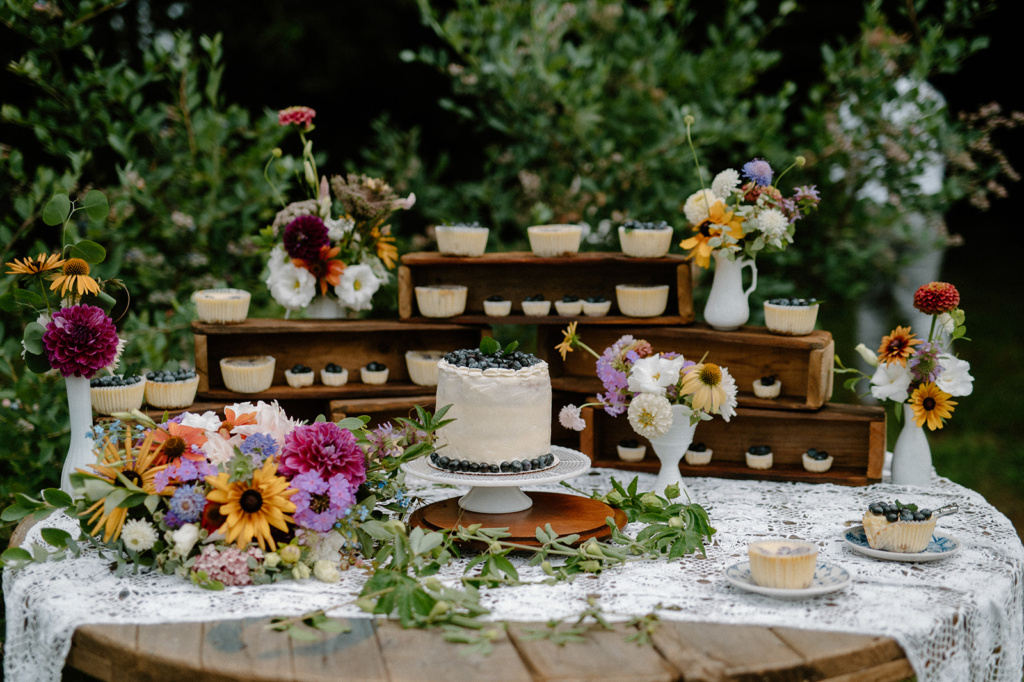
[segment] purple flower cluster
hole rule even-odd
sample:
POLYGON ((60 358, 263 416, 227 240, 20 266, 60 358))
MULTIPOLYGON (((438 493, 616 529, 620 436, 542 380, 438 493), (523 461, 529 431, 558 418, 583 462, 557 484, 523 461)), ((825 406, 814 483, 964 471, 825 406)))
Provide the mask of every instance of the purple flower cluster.
POLYGON ((248 560, 251 556, 261 562, 264 554, 258 547, 252 546, 244 552, 230 546, 219 549, 212 543, 204 547, 192 568, 193 572, 205 571, 209 579, 219 581, 226 586, 238 586, 251 585, 252 581, 248 565, 248 560))
POLYGON ((606 348, 596 364, 596 372, 606 391, 597 396, 607 413, 612 416, 617 416, 627 409, 628 396, 627 391, 629 370, 638 359, 651 355, 653 351, 649 343, 643 340, 636 340, 630 335, 624 335, 610 347, 606 348))
POLYGON ((63 377, 73 376, 90 378, 103 368, 111 364, 116 357, 119 340, 112 320, 98 307, 87 305, 77 305, 60 309, 54 313, 43 335, 42 340, 50 366, 60 372, 63 377))
POLYGON ((743 165, 742 169, 743 175, 750 180, 762 187, 767 187, 771 185, 772 179, 774 173, 769 163, 763 159, 756 158, 743 165))
POLYGON ((352 487, 357 487, 366 480, 366 458, 352 433, 332 422, 323 421, 296 427, 286 435, 278 471, 282 476, 293 477, 311 471, 317 472, 321 478, 328 480, 339 473, 346 478, 352 487))
POLYGON ((367 453, 371 458, 382 459, 386 457, 397 457, 401 455, 403 451, 402 447, 398 443, 403 434, 397 430, 389 421, 370 431, 366 436, 369 446, 367 453))
POLYGON ((248 436, 239 448, 242 454, 249 458, 254 468, 258 468, 262 466, 265 461, 276 454, 279 448, 276 440, 272 435, 265 433, 255 433, 248 436))
POLYGON ((283 235, 283 246, 290 257, 310 261, 318 261, 321 247, 329 245, 328 230, 323 221, 315 216, 304 215, 295 219, 286 226, 283 235))
POLYGON ((179 526, 185 523, 194 523, 199 521, 206 503, 205 492, 201 486, 195 485, 183 485, 176 489, 169 502, 170 513, 173 514, 173 521, 179 526))
POLYGON ((355 501, 355 488, 344 475, 338 474, 325 481, 316 471, 309 471, 295 477, 291 482, 291 487, 299 491, 290 499, 296 506, 293 518, 298 526, 314 531, 325 532, 331 530, 336 522, 345 516, 355 501))
POLYGON ((938 357, 943 351, 940 345, 928 342, 916 346, 914 353, 909 360, 907 365, 913 379, 914 385, 929 382, 935 382, 943 370, 938 357))
POLYGON ((158 471, 154 478, 154 488, 158 494, 171 484, 183 484, 203 480, 207 476, 214 476, 218 473, 216 467, 205 461, 198 461, 179 458, 177 461, 158 471))

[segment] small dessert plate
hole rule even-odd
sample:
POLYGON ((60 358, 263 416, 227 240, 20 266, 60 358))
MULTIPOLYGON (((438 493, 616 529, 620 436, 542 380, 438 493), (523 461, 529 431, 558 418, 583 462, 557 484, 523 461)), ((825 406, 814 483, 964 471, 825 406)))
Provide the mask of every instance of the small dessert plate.
POLYGON ((844 589, 851 581, 851 575, 839 565, 817 562, 814 578, 810 587, 803 589, 789 589, 765 587, 756 584, 752 579, 749 562, 742 562, 729 566, 725 571, 725 577, 734 586, 744 590, 779 599, 799 599, 808 598, 830 593, 844 589))
POLYGON ((862 524, 843 530, 843 537, 847 545, 856 552, 876 559, 892 561, 917 562, 933 561, 948 558, 954 555, 959 551, 961 544, 959 540, 952 536, 938 531, 934 532, 928 545, 924 551, 917 553, 905 553, 874 549, 870 547, 862 524))

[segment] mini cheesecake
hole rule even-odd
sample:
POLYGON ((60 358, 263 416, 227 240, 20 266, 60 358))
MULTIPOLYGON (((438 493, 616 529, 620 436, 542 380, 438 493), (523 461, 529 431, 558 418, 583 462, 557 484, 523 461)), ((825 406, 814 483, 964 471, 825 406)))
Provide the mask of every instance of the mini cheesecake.
POLYGON ((490 228, 480 226, 477 222, 467 224, 441 225, 434 227, 439 253, 446 255, 468 257, 480 257, 485 251, 490 228))
POLYGON ((554 302, 557 315, 562 316, 577 316, 583 313, 583 302, 579 297, 570 294, 565 296, 561 299, 554 302))
POLYGON ((636 440, 622 440, 617 446, 617 453, 620 460, 632 463, 639 462, 644 459, 646 452, 646 446, 640 443, 636 440))
POLYGON ((460 285, 447 285, 441 284, 430 286, 417 286, 414 290, 418 308, 421 315, 431 318, 442 318, 458 316, 465 312, 468 290, 466 286, 460 285))
POLYGON ((224 384, 231 391, 239 393, 258 393, 268 389, 272 386, 276 361, 273 356, 262 355, 264 356, 243 356, 222 358, 219 363, 224 384))
POLYGON ((551 308, 551 301, 545 300, 542 294, 537 294, 527 298, 522 301, 521 305, 524 315, 529 316, 545 316, 549 315, 551 308))
POLYGON ((492 295, 483 301, 484 312, 486 316, 504 317, 511 313, 512 302, 499 295, 492 295))
POLYGON ((177 370, 167 370, 156 372, 150 372, 146 374, 145 400, 149 406, 161 409, 181 409, 189 406, 194 402, 199 383, 199 378, 195 370, 182 368, 177 370))
POLYGON ((774 375, 770 375, 761 378, 753 383, 753 390, 756 397, 764 399, 773 399, 779 397, 781 390, 781 384, 774 375))
POLYGON ((863 527, 869 546, 874 549, 905 553, 919 553, 926 549, 930 541, 938 518, 930 509, 918 509, 914 506, 881 502, 871 504, 862 517, 863 527))
POLYGON ((118 412, 128 412, 141 408, 144 399, 146 382, 145 378, 141 376, 129 376, 110 375, 90 379, 90 393, 92 408, 97 412, 104 415, 111 415, 118 412))
POLYGON ((285 371, 285 378, 289 386, 297 388, 311 386, 314 381, 314 373, 312 369, 306 366, 300 364, 296 364, 290 369, 285 371))
POLYGON ((828 471, 831 467, 833 463, 833 457, 827 451, 810 448, 802 454, 802 463, 805 470, 815 473, 822 473, 828 471))
POLYGON ((811 334, 814 329, 819 305, 816 299, 790 298, 778 298, 769 300, 764 303, 765 324, 771 333, 790 336, 802 336, 811 334))
POLYGON ((405 353, 406 364, 410 379, 414 384, 422 386, 437 386, 439 373, 438 363, 445 355, 445 351, 435 350, 410 350, 405 353))
POLYGON ((348 380, 348 371, 335 363, 329 363, 325 368, 321 369, 320 374, 322 383, 326 386, 336 387, 341 386, 346 384, 348 380))
POLYGON ((377 362, 371 362, 360 369, 360 377, 363 384, 380 385, 386 383, 388 379, 389 370, 384 364, 377 362))
POLYGON ((769 445, 756 445, 750 447, 745 454, 746 465, 750 468, 760 470, 770 469, 773 464, 773 453, 769 445))
POLYGON ((628 220, 618 228, 619 241, 622 252, 627 256, 642 258, 662 258, 667 254, 671 246, 673 230, 664 220, 657 223, 628 220))
POLYGON ((667 307, 669 292, 669 285, 656 285, 652 286, 640 285, 618 284, 616 288, 617 307, 622 314, 629 317, 656 317, 662 315, 667 307))
POLYGON ((583 229, 582 225, 574 224, 558 224, 556 225, 541 225, 531 226, 527 228, 529 242, 534 255, 542 257, 570 256, 578 253, 582 237, 583 229))
POLYGON ((818 546, 811 543, 799 540, 780 539, 755 542, 748 544, 748 555, 750 562, 751 578, 755 584, 764 587, 783 589, 807 589, 813 582, 817 562, 818 546))
POLYGON ((583 304, 582 311, 585 316, 592 317, 602 317, 608 314, 611 308, 611 301, 601 296, 594 296, 584 299, 583 304))
POLYGON ((713 454, 713 450, 709 448, 703 443, 697 443, 692 445, 684 452, 684 459, 686 463, 692 466, 701 466, 709 464, 713 454))
POLYGON ((192 298, 196 308, 199 321, 207 323, 225 323, 230 324, 243 322, 247 316, 251 295, 248 291, 230 288, 200 290, 194 293, 192 298))

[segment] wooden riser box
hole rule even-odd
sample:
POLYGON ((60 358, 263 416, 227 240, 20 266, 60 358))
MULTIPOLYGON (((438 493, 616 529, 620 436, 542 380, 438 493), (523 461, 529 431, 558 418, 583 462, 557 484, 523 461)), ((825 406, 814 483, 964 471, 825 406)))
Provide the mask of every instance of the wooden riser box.
POLYGON ((630 258, 618 253, 582 253, 572 257, 540 258, 528 252, 487 253, 478 258, 449 257, 434 253, 413 253, 402 256, 399 274, 399 318, 422 320, 415 298, 415 286, 446 284, 466 285, 468 289, 465 313, 448 321, 460 323, 485 324, 520 324, 559 325, 576 318, 558 317, 553 304, 549 317, 524 317, 520 302, 538 293, 553 302, 568 294, 584 298, 601 295, 613 303, 609 316, 588 318, 577 316, 593 324, 639 324, 643 325, 688 324, 694 320, 690 266, 682 257, 673 255, 658 259, 630 258), (652 318, 625 317, 617 311, 615 284, 669 285, 668 303, 664 315, 652 318), (493 295, 500 295, 512 302, 512 313, 506 317, 489 317, 485 315, 483 301, 493 295))
POLYGON ((230 402, 249 400, 321 400, 342 399, 417 396, 433 390, 410 382, 404 354, 409 350, 452 350, 478 347, 482 328, 439 323, 410 323, 393 320, 302 320, 250 319, 238 325, 213 325, 194 322, 196 370, 200 378, 198 399, 230 402), (218 363, 224 356, 271 355, 277 359, 272 387, 262 393, 242 394, 226 390, 218 363), (294 388, 287 385, 283 372, 299 362, 315 372, 314 386, 294 388), (381 385, 367 385, 360 382, 360 368, 373 361, 385 364, 389 370, 388 382, 381 385), (332 361, 348 370, 348 383, 338 388, 321 384, 319 371, 332 361))
MULTIPOLYGON (((379 398, 340 400, 334 400, 330 401, 329 419, 334 422, 347 417, 371 416, 369 425, 372 429, 388 421, 397 426, 395 419, 399 417, 412 419, 416 418, 415 406, 420 406, 432 414, 435 410, 435 393, 431 392, 423 395, 399 398, 379 398)), ((431 390, 425 387, 421 389, 425 392, 431 390)))
MULTIPOLYGON (((729 423, 719 417, 698 424, 693 442, 702 442, 713 451, 712 461, 703 467, 680 464, 682 476, 794 481, 861 486, 880 481, 886 444, 884 408, 879 407, 829 404, 816 412, 802 412, 740 408, 729 423), (802 468, 801 455, 809 448, 825 450, 834 457, 832 468, 825 473, 810 473, 802 468), (745 451, 754 445, 769 445, 773 452, 773 467, 767 470, 749 469, 745 463, 745 451)), ((598 466, 656 473, 660 463, 648 442, 632 430, 625 415, 613 418, 599 408, 587 407, 581 413, 588 427, 580 433, 580 450, 598 466), (616 448, 620 441, 634 439, 648 446, 643 462, 629 464, 618 459, 616 448)))
MULTIPOLYGON (((702 323, 686 327, 666 327, 632 328, 627 331, 636 338, 649 341, 655 352, 676 352, 697 363, 707 353, 706 361, 727 367, 737 384, 739 405, 747 407, 759 407, 781 410, 816 410, 831 398, 833 386, 834 343, 830 332, 817 330, 808 336, 792 337, 770 334, 765 327, 746 327, 730 332, 714 331, 702 323), (781 383, 781 395, 774 399, 758 399, 753 392, 753 383, 768 375, 775 375, 781 383)), ((550 365, 553 385, 556 389, 594 395, 604 390, 596 374, 596 359, 587 352, 578 350, 569 353, 564 363, 554 347, 564 338, 560 328, 538 327, 538 352, 550 365)), ((576 329, 583 342, 600 354, 622 336, 625 330, 593 325, 583 320, 576 329)))

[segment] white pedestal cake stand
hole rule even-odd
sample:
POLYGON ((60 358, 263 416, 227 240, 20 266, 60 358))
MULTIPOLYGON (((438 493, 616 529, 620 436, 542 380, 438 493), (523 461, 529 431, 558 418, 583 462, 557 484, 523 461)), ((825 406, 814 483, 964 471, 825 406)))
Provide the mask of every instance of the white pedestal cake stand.
POLYGON ((552 446, 551 451, 558 461, 554 466, 538 471, 498 474, 453 472, 442 470, 434 466, 424 457, 403 465, 403 470, 407 473, 431 482, 454 485, 470 485, 470 490, 458 500, 459 507, 467 511, 488 514, 503 514, 522 511, 531 508, 534 500, 521 490, 520 486, 559 482, 580 476, 591 469, 591 459, 580 452, 558 446, 552 446))

